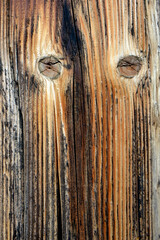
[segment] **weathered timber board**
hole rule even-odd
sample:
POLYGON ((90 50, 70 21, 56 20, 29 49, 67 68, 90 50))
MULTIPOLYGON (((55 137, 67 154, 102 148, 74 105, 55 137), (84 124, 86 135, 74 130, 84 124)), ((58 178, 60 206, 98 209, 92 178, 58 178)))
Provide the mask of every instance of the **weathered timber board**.
POLYGON ((122 240, 149 239, 160 240, 160 130, 159 117, 160 113, 159 76, 159 26, 160 3, 155 0, 47 0, 0 0, 0 160, 0 239, 4 240, 15 239, 90 239, 122 240), (117 67, 120 60, 128 56, 136 56, 142 60, 139 72, 134 78, 126 78, 122 68, 122 76, 117 67), (45 76, 45 71, 40 72, 38 62, 51 55, 58 61, 62 71, 54 81, 45 76))

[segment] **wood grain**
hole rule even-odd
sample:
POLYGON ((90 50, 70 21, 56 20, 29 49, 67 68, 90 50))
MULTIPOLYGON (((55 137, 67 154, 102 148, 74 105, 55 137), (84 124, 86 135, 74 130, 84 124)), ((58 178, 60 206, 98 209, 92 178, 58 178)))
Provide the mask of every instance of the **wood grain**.
MULTIPOLYGON (((134 239, 159 239, 160 232, 159 195, 159 73, 158 43, 159 39, 158 11, 160 5, 154 0, 149 1, 137 0, 54 0, 0 0, 0 101, 0 238, 5 240, 14 239, 107 239, 127 240, 134 239), (121 59, 130 59, 129 55, 141 59, 141 67, 129 78, 120 73, 117 66, 121 59), (57 75, 56 79, 48 77, 51 73, 41 74, 39 67, 40 60, 52 57, 60 61, 61 73, 57 75)), ((133 73, 132 69, 128 69, 127 74, 133 73)))

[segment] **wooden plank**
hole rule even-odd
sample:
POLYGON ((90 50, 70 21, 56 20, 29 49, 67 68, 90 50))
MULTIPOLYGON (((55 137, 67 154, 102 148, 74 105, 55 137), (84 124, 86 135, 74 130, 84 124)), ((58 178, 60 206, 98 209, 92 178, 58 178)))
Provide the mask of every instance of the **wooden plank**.
MULTIPOLYGON (((79 205, 83 214, 79 216, 80 220, 83 224, 82 231, 87 234, 79 239, 86 237, 88 239, 152 239, 151 216, 151 188, 150 161, 151 157, 150 148, 150 95, 151 85, 148 73, 148 38, 145 21, 146 15, 146 6, 143 1, 73 1, 74 15, 82 69, 82 87, 83 105, 79 102, 84 112, 82 118, 85 123, 81 128, 84 133, 81 142, 84 141, 84 145, 81 149, 84 161, 78 159, 79 168, 83 170, 84 179, 83 188, 78 195, 82 195, 84 199, 85 211, 83 206, 79 201, 79 205), (132 79, 121 76, 117 71, 117 67, 119 60, 132 55, 142 58, 142 67, 138 75, 132 79)), ((79 172, 78 183, 81 187, 81 172, 79 172)), ((78 90, 76 99, 80 99, 78 90)), ((77 137, 81 130, 77 129, 77 137)))
POLYGON ((159 185, 160 173, 160 159, 159 154, 160 150, 160 140, 159 135, 160 137, 159 120, 160 115, 159 112, 160 106, 159 91, 160 87, 159 83, 160 75, 160 48, 159 50, 160 42, 160 20, 159 22, 160 16, 160 5, 159 1, 151 1, 147 6, 148 23, 148 27, 150 39, 149 44, 150 42, 150 77, 152 80, 152 96, 151 100, 152 122, 151 130, 152 136, 152 143, 151 147, 152 153, 152 169, 149 170, 152 171, 152 209, 153 215, 152 213, 153 229, 153 239, 160 239, 160 197, 159 185))
POLYGON ((138 0, 64 0, 60 1, 44 0, 1 0, 0 5, 0 57, 0 163, 0 239, 7 239, 132 239, 158 239, 160 234, 159 205, 159 76, 158 40, 159 42, 158 21, 159 3, 154 0, 148 1, 138 0))
MULTIPOLYGON (((1 160, 1 184, 3 187, 1 196, 1 209, 4 209, 1 215, 1 233, 2 239, 44 239, 63 239, 76 238, 78 233, 77 226, 77 204, 75 168, 74 142, 73 121, 73 67, 72 54, 75 55, 74 51, 76 46, 71 46, 74 41, 67 44, 71 34, 74 34, 74 29, 67 26, 67 21, 70 21, 67 10, 65 6, 66 2, 38 1, 1 1, 1 47, 2 51, 3 79, 4 85, 12 86, 12 81, 17 83, 18 99, 18 105, 15 114, 15 118, 19 125, 15 128, 16 133, 23 132, 18 138, 23 142, 22 146, 12 146, 13 151, 20 155, 21 147, 24 152, 22 156, 23 167, 16 166, 9 154, 9 143, 14 145, 14 139, 9 137, 9 132, 4 125, 8 117, 11 121, 10 111, 7 108, 2 116, 2 134, 5 130, 1 145, 3 149, 2 158, 6 157, 8 159, 1 160), (58 82, 53 82, 43 77, 38 71, 38 60, 49 55, 52 55, 60 59, 63 66, 63 74, 58 80, 58 82), (18 193, 23 198, 16 201, 16 197, 11 198, 10 195, 18 193), (11 69, 13 69, 15 76, 9 76, 11 69), (18 186, 12 187, 12 181, 16 181, 18 186), (19 111, 21 112, 21 120, 18 116, 19 111), (20 127, 20 120, 23 122, 20 127), (9 230, 12 226, 12 232, 9 230), (9 78, 5 77, 6 73, 9 78)), ((12 91, 4 90, 7 97, 6 102, 10 107, 14 108, 14 96, 14 87, 12 91)), ((15 161, 19 164, 19 159, 16 157, 15 161)), ((4 109, 5 103, 4 101, 1 104, 4 109)))

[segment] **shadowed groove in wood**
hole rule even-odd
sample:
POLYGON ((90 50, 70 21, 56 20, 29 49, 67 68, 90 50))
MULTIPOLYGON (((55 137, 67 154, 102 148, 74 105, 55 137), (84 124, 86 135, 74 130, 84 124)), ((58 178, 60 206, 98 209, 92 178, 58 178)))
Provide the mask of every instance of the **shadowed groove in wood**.
POLYGON ((5 239, 112 239, 152 239, 151 210, 151 122, 152 95, 158 103, 154 76, 155 72, 153 56, 156 52, 151 34, 154 11, 154 0, 149 3, 139 0, 97 0, 80 1, 74 0, 47 0, 1 0, 0 5, 0 47, 3 71, 0 77, 0 118, 1 122, 0 131, 0 238, 5 239), (37 69, 39 59, 51 55, 62 61, 63 73, 53 82, 41 75, 37 69), (117 70, 119 60, 132 54, 143 59, 142 67, 137 75, 132 79, 124 79, 117 70))

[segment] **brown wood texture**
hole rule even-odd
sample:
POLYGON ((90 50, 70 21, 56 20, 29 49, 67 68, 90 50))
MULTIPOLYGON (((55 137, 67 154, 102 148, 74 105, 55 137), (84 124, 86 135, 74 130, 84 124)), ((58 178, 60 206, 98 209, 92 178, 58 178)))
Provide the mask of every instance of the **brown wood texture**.
POLYGON ((150 239, 158 240, 160 236, 160 210, 159 205, 160 153, 159 95, 159 2, 155 0, 15 0, 0 0, 0 7, 0 157, 0 239, 4 240, 17 239, 81 239, 127 240, 150 239), (52 66, 51 59, 58 59, 58 65, 52 66))

